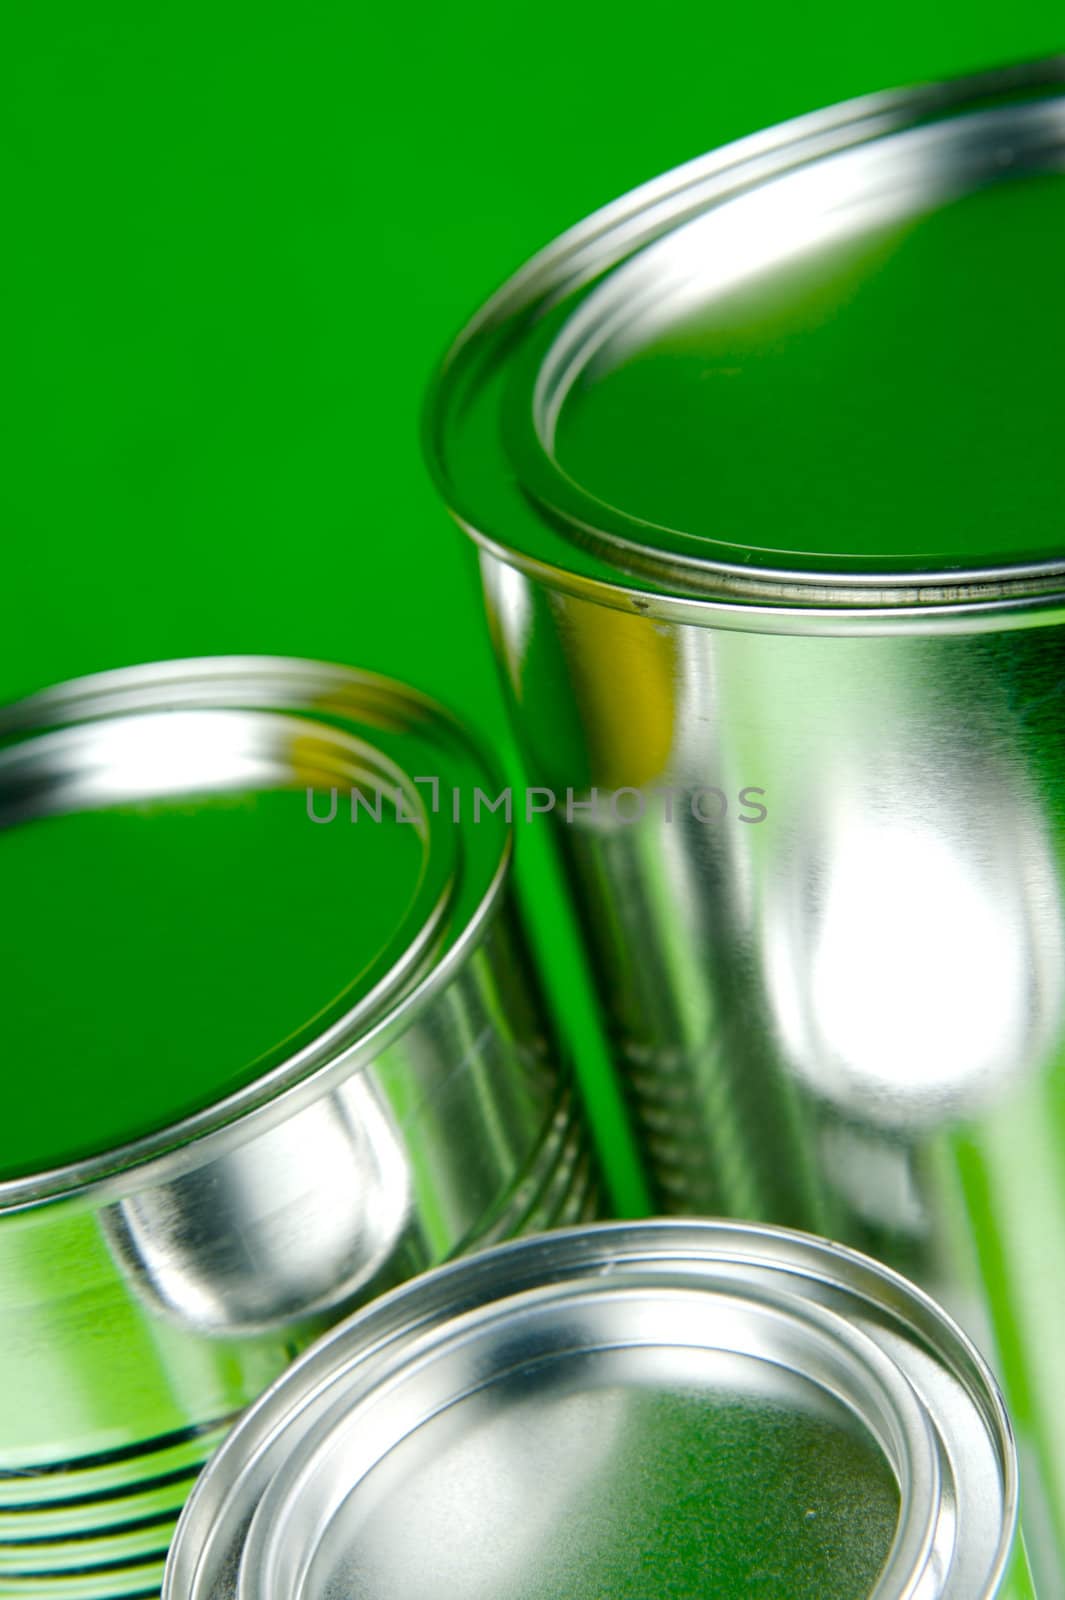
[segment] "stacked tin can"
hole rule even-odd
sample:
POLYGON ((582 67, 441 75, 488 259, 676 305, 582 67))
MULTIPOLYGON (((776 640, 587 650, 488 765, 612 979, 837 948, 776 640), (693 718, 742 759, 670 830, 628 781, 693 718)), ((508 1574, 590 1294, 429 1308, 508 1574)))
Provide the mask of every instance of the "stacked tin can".
POLYGON ((1061 388, 1065 359, 1065 60, 845 104, 742 141, 654 181, 563 235, 495 295, 448 353, 430 398, 427 453, 448 506, 477 545, 487 610, 532 782, 552 797, 558 836, 599 978, 604 1011, 662 1210, 774 1220, 844 1240, 913 1275, 961 1317, 1002 1373, 1025 1453, 1027 1518, 1051 1594, 1065 1592, 1065 1357, 1056 1329, 1065 1294, 1062 1097, 1065 1080, 1065 488, 1061 388))

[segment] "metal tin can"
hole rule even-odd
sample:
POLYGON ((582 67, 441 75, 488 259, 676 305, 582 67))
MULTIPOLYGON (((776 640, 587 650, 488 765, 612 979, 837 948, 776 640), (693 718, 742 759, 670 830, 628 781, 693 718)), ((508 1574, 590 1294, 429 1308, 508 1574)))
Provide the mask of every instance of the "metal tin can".
POLYGON ((306 661, 240 658, 165 663, 80 679, 5 709, 0 720, 0 824, 4 826, 8 1068, 0 1143, 0 1592, 23 1600, 109 1600, 157 1592, 174 1520, 198 1470, 237 1413, 327 1326, 383 1289, 472 1246, 596 1215, 596 1172, 571 1082, 550 1032, 507 884, 512 832, 497 812, 458 826, 439 802, 440 791, 492 783, 491 770, 460 728, 431 700, 376 675, 306 661))
POLYGON ((765 1593, 797 1600, 985 1600, 1033 1595, 1017 1525, 1017 1478, 1011 1429, 993 1380, 972 1346, 931 1300, 877 1263, 812 1237, 764 1227, 656 1221, 568 1230, 495 1248, 429 1274, 361 1312, 306 1354, 252 1409, 209 1466, 183 1514, 168 1564, 163 1600, 307 1600, 357 1593, 364 1600, 468 1600, 472 1595, 520 1600, 626 1600, 765 1593))
POLYGON ((915 1276, 995 1352, 1043 1506, 1049 1573, 1065 1572, 1065 1353, 1057 1329, 1065 1292, 1065 548, 1061 381, 1065 351, 1065 58, 853 102, 748 138, 652 182, 561 237, 499 291, 449 351, 429 399, 426 446, 443 496, 478 548, 489 617, 531 773, 553 811, 661 1210, 766 1219, 843 1239, 915 1276))

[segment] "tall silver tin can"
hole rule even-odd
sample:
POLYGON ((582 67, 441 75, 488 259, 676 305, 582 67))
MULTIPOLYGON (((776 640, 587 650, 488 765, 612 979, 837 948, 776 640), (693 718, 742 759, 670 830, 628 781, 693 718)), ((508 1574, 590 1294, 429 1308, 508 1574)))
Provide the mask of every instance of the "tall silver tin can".
POLYGON ((994 1380, 969 1342, 928 1298, 878 1264, 820 1240, 765 1227, 659 1221, 572 1229, 498 1247, 427 1275, 369 1307, 321 1341, 261 1399, 215 1457, 185 1510, 168 1563, 163 1600, 471 1600, 630 1600, 770 1596, 785 1600, 1034 1600, 1019 1524, 1014 1440, 994 1380))
POLYGON ((298 660, 234 658, 165 663, 81 679, 5 709, 0 720, 0 840, 5 882, 5 1077, 0 1190, 0 1593, 15 1600, 109 1600, 157 1593, 174 1521, 201 1465, 238 1415, 322 1329, 384 1289, 470 1247, 596 1215, 595 1169, 573 1092, 543 1010, 508 886, 511 833, 500 813, 458 826, 436 797, 494 782, 480 754, 439 706, 403 686, 370 674, 298 660))
POLYGON ((488 614, 540 808, 552 811, 661 1209, 773 1220, 842 1238, 917 1277, 994 1352, 1022 1437, 1056 1594, 1065 1559, 1065 955, 1065 60, 851 102, 742 141, 652 182, 561 237, 498 292, 449 351, 429 399, 426 443, 439 486, 459 524, 477 541, 488 614))

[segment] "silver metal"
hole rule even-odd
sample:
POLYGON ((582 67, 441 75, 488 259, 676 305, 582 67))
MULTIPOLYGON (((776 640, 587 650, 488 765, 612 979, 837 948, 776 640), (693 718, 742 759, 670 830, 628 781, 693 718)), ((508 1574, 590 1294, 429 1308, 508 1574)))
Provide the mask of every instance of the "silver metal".
POLYGON ((414 1600, 430 1591, 446 1600, 477 1594, 631 1598, 658 1590, 667 1568, 671 1594, 744 1593, 772 1581, 792 1600, 985 1600, 1033 1595, 1017 1524, 1017 1473, 1011 1430, 993 1379, 969 1342, 927 1297, 876 1263, 817 1239, 773 1229, 709 1223, 649 1222, 574 1229, 489 1250, 410 1284, 351 1319, 309 1352, 248 1414, 205 1472, 182 1517, 168 1564, 163 1600, 313 1600, 348 1592, 373 1600, 414 1600), (833 1498, 845 1483, 851 1510, 833 1498))
MULTIPOLYGON (((426 808, 419 823, 427 865, 396 939, 338 1006, 234 1093, 121 1147, 0 1183, 0 1592, 22 1600, 109 1600, 157 1591, 174 1519, 195 1475, 234 1417, 324 1328, 367 1299, 430 1265, 480 1244, 597 1214, 595 1167, 572 1086, 547 1023, 508 886, 510 835, 500 815, 472 830, 426 808)), ((292 827, 308 828, 303 787, 421 776, 491 786, 492 775, 460 729, 432 701, 378 676, 308 662, 235 658, 138 668, 82 680, 8 709, 1 718, 0 807, 9 825, 37 816, 185 794, 192 808, 223 792, 292 789, 292 827)))
MULTIPOLYGON (((426 442, 439 485, 459 523, 477 542, 490 624, 534 783, 554 790, 560 842, 661 1210, 773 1221, 837 1237, 903 1270, 945 1303, 992 1356, 1016 1417, 1042 1593, 1065 1596, 1065 1368, 1059 1321, 1065 1298, 1065 542, 1059 525, 1024 526, 1024 484, 1017 483, 1018 528, 985 528, 969 560, 907 554, 771 558, 766 528, 746 548, 599 498, 554 456, 554 430, 570 389, 657 335, 655 323, 722 276, 774 262, 785 282, 792 243, 820 217, 823 249, 871 227, 1028 179, 1045 185, 1049 231, 1065 162, 1065 58, 851 103, 742 141, 653 182, 563 236, 499 291, 450 350, 430 397, 426 442)), ((905 477, 905 408, 884 449, 885 472, 905 477)), ((994 411, 970 450, 997 460, 994 411)), ((768 431, 760 470, 773 486, 774 434, 768 431)), ((970 264, 950 257, 942 269, 962 282, 970 264)), ((1027 294, 1025 260, 1016 261, 1016 296, 1027 294)), ((788 484, 778 484, 781 522, 789 517, 788 484)), ((1060 296, 1044 316, 1057 329, 1060 296)))

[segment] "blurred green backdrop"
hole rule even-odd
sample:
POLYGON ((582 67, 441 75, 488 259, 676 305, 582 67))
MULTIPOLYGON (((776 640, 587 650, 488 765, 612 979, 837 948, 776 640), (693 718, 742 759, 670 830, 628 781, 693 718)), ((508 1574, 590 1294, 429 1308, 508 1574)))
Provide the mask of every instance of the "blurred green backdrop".
MULTIPOLYGON (((373 666, 433 690, 506 749, 498 691, 481 621, 470 555, 434 498, 419 456, 418 413, 426 375, 452 333, 500 279, 568 223, 653 173, 751 129, 853 94, 1061 48, 1060 6, 827 2, 820 7, 592 4, 545 0, 533 7, 466 0, 455 6, 117 4, 34 6, 15 0, 0 20, 0 132, 4 201, 3 637, 0 694, 11 696, 62 677, 138 660, 214 652, 297 653, 373 666)), ((578 952, 557 891, 542 825, 521 837, 521 877, 560 1012, 596 1104, 622 1209, 641 1204, 597 1038, 578 952)))

